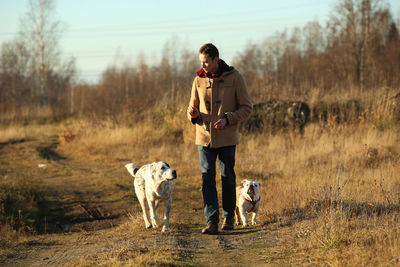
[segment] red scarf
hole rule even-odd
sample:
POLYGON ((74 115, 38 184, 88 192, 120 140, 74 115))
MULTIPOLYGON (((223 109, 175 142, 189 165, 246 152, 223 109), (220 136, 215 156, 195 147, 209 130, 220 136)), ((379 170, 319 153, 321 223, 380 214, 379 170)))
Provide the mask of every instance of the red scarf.
POLYGON ((223 74, 223 72, 227 71, 229 68, 229 66, 221 59, 219 59, 218 62, 218 68, 217 73, 206 73, 203 68, 197 71, 197 76, 202 78, 207 77, 211 79, 219 77, 223 74))

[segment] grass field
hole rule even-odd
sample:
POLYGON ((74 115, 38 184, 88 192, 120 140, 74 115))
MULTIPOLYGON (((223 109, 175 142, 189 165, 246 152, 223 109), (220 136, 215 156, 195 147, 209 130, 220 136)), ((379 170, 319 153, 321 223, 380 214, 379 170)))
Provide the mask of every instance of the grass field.
POLYGON ((400 266, 400 136, 398 119, 394 109, 390 108, 376 97, 367 113, 356 121, 339 124, 332 118, 325 123, 308 123, 303 135, 291 133, 242 135, 237 150, 237 184, 244 178, 260 181, 262 202, 257 225, 244 228, 239 226, 233 231, 214 236, 204 236, 199 233, 205 222, 202 209, 201 180, 196 147, 193 143, 193 133, 184 113, 186 106, 179 106, 155 120, 145 118, 137 122, 120 120, 125 123, 108 120, 95 121, 71 119, 55 123, 8 124, 0 127, 0 264, 8 266, 18 265, 127 266, 262 266, 290 265, 319 266, 400 266), (140 165, 159 160, 167 161, 179 174, 175 182, 169 234, 162 234, 159 229, 146 230, 133 189, 131 177, 123 166, 130 162, 140 165))

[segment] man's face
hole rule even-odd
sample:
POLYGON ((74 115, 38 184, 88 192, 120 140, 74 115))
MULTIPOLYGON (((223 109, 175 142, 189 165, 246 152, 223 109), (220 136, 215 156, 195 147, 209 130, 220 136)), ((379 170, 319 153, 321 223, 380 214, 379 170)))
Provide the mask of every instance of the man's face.
POLYGON ((213 60, 208 54, 201 54, 200 52, 199 56, 200 62, 203 69, 206 73, 216 73, 218 70, 218 62, 219 58, 217 57, 216 56, 213 60))

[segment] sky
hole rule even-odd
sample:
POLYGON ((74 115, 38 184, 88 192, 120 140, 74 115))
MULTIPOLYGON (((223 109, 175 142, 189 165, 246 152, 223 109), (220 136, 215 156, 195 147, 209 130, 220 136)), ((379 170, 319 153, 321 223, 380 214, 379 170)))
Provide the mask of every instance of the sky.
MULTIPOLYGON (((61 22, 64 29, 58 42, 64 59, 74 57, 79 80, 90 82, 96 82, 104 70, 112 64, 121 61, 134 63, 140 54, 150 64, 159 64, 166 43, 176 43, 179 51, 184 49, 196 53, 201 45, 208 42, 214 43, 220 51, 220 56, 229 64, 236 55, 244 50, 248 43, 260 43, 277 32, 305 26, 308 22, 319 21, 324 27, 338 0, 282 0, 278 1, 266 0, 222 0, 216 1, 160 0, 54 0, 55 7, 52 18, 61 22)), ((11 41, 16 37, 21 27, 20 20, 25 16, 29 9, 28 0, 0 0, 0 47, 3 42, 11 41)), ((400 0, 383 0, 389 4, 392 15, 398 20, 400 16, 400 0)))

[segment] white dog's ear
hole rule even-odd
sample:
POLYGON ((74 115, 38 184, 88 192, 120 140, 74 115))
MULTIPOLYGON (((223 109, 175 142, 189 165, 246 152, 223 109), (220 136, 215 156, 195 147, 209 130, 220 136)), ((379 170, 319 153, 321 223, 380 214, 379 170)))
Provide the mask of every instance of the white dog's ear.
POLYGON ((241 183, 244 184, 249 181, 245 179, 244 181, 243 179, 241 183))
POLYGON ((136 173, 139 169, 135 164, 131 163, 127 164, 126 163, 125 167, 132 176, 135 176, 136 173))

